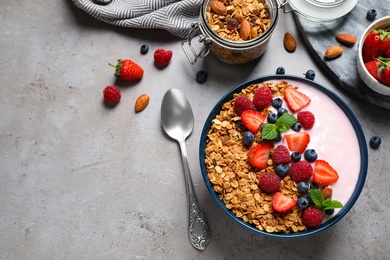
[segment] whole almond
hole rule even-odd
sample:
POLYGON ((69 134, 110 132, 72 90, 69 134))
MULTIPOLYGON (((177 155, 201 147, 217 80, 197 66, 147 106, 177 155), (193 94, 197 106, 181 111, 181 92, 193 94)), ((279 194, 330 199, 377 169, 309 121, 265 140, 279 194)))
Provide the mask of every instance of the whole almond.
POLYGON ((329 48, 328 48, 325 53, 324 56, 326 59, 333 59, 337 58, 343 54, 344 50, 341 46, 333 46, 329 48))
POLYGON ((135 111, 138 112, 139 112, 145 109, 149 102, 150 98, 147 94, 143 94, 137 98, 135 105, 135 111))
POLYGON ((240 35, 241 39, 246 40, 250 38, 251 34, 251 26, 247 20, 243 19, 241 23, 240 31, 240 35))
POLYGON ((294 52, 297 46, 296 40, 295 39, 292 34, 291 34, 288 32, 286 32, 284 36, 283 42, 285 49, 289 52, 294 52))
POLYGON ((219 1, 214 0, 210 5, 210 7, 212 11, 213 12, 218 15, 226 15, 227 13, 227 9, 223 3, 219 1))
POLYGON ((330 186, 326 186, 322 188, 321 191, 323 194, 324 199, 327 199, 332 197, 332 188, 328 187, 330 186))
POLYGON ((344 44, 347 45, 353 45, 356 41, 357 40, 356 36, 355 36, 351 34, 338 34, 337 33, 336 38, 339 42, 344 44))

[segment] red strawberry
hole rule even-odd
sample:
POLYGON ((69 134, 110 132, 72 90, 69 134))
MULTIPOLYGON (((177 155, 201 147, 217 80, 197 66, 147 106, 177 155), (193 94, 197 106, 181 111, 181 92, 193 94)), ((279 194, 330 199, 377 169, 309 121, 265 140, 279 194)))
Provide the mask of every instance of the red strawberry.
POLYGON ((286 146, 282 145, 278 145, 275 149, 272 155, 273 161, 275 164, 279 164, 288 163, 291 161, 291 156, 289 151, 286 146))
POLYGON ((119 89, 113 86, 108 86, 103 90, 103 94, 104 100, 105 102, 110 105, 114 105, 118 103, 120 101, 121 95, 121 94, 119 89))
POLYGON ((256 133, 263 122, 265 120, 266 116, 261 112, 253 110, 245 110, 241 115, 241 120, 245 128, 246 128, 253 133, 256 133))
POLYGON ((379 81, 379 75, 378 77, 379 69, 378 67, 380 63, 381 62, 375 59, 370 61, 366 63, 365 62, 365 66, 367 70, 375 79, 379 81))
POLYGON ((292 209, 296 206, 296 201, 292 198, 289 197, 285 195, 280 192, 276 192, 273 196, 272 204, 275 211, 282 213, 286 212, 292 209))
POLYGON ((326 185, 334 183, 339 179, 339 176, 336 170, 327 162, 319 159, 315 162, 313 174, 313 178, 312 178, 314 182, 319 184, 326 185))
POLYGON ((115 74, 114 75, 119 78, 123 80, 136 80, 142 78, 144 71, 140 66, 131 60, 123 60, 119 59, 116 65, 108 64, 111 66, 116 68, 115 74))
POLYGON ((284 92, 284 99, 286 102, 290 110, 294 113, 295 113, 302 109, 302 108, 308 106, 311 101, 309 97, 303 93, 294 88, 287 88, 284 92))
POLYGON ((310 206, 304 210, 302 215, 303 221, 304 224, 309 228, 316 228, 320 226, 323 220, 323 212, 319 209, 312 206, 310 206))
POLYGON ((384 56, 386 52, 390 49, 390 33, 387 31, 383 30, 379 30, 378 32, 380 36, 381 41, 380 46, 380 56, 384 56))
POLYGON ((304 129, 311 129, 313 126, 315 122, 315 118, 314 114, 309 111, 302 111, 297 114, 297 119, 300 124, 301 124, 304 129))
POLYGON ((280 177, 277 174, 273 173, 264 173, 259 179, 259 185, 262 190, 266 193, 269 194, 277 192, 279 190, 281 183, 280 177))
POLYGON ((287 143, 287 145, 290 151, 294 152, 298 152, 302 154, 305 150, 307 146, 310 141, 310 135, 306 132, 298 132, 296 133, 283 135, 287 143))
POLYGON ((380 46, 381 40, 377 30, 374 30, 368 34, 365 39, 363 45, 362 50, 363 62, 366 63, 376 58, 380 55, 380 46))
POLYGON ((248 159, 248 162, 253 166, 261 169, 265 169, 268 165, 267 163, 269 159, 271 148, 271 144, 267 143, 262 143, 252 147, 249 151, 247 155, 248 159))
POLYGON ((154 56, 155 64, 161 67, 164 67, 168 65, 171 59, 173 54, 171 50, 158 49, 154 52, 154 56))
POLYGON ((248 97, 244 96, 240 96, 236 98, 234 102, 234 109, 235 113, 239 116, 241 116, 242 112, 243 112, 246 110, 252 110, 254 109, 254 105, 253 103, 248 97))
POLYGON ((253 100, 254 105, 257 109, 262 110, 268 107, 272 104, 273 97, 272 92, 269 88, 269 87, 264 86, 264 87, 259 88, 254 95, 253 100))
POLYGON ((390 58, 385 58, 379 57, 378 59, 379 63, 378 72, 378 80, 382 83, 388 86, 390 86, 390 58))

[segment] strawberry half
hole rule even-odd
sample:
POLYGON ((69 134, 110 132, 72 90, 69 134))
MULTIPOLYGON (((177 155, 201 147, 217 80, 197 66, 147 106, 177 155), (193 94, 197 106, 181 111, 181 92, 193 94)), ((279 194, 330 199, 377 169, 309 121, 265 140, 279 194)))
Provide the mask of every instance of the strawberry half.
POLYGON ((306 149, 306 148, 310 141, 310 135, 306 132, 297 132, 299 133, 288 134, 284 135, 285 141, 286 139, 287 145, 288 147, 291 152, 298 152, 302 154, 306 149))
POLYGON ((336 170, 327 162, 323 160, 318 159, 315 163, 314 167, 313 176, 313 181, 319 184, 326 185, 334 183, 339 179, 339 176, 336 170))
POLYGON ((271 150, 271 146, 272 147, 270 143, 262 143, 255 146, 250 149, 247 155, 248 159, 248 162, 253 166, 261 169, 265 169, 268 165, 267 163, 269 159, 271 150))
POLYGON ((287 88, 284 92, 284 99, 286 102, 290 110, 294 113, 298 112, 300 110, 308 105, 311 101, 309 97, 303 93, 294 88, 287 88))
POLYGON ((261 112, 253 110, 245 110, 241 115, 241 120, 244 126, 245 127, 250 131, 253 133, 256 133, 263 122, 265 120, 266 116, 261 112))
POLYGON ((276 192, 273 196, 273 198, 272 202, 274 210, 280 213, 283 213, 288 211, 294 208, 295 207, 297 202, 292 198, 289 197, 285 195, 280 192, 276 192))

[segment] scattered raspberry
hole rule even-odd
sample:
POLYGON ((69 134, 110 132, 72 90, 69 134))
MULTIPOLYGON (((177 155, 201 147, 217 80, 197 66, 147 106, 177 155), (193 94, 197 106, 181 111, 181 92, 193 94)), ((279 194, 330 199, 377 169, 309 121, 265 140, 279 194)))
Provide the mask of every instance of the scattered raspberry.
POLYGON ((107 86, 103 91, 103 95, 104 99, 107 104, 113 105, 117 104, 120 100, 121 96, 120 90, 117 88, 113 86, 107 86))
POLYGON ((309 111, 301 111, 303 112, 299 112, 297 116, 298 122, 300 122, 300 123, 304 129, 311 129, 313 126, 315 122, 315 118, 314 114, 309 111))
POLYGON ((157 49, 154 53, 154 56, 155 64, 161 67, 164 67, 168 65, 172 57, 172 51, 168 50, 161 49, 157 49))
POLYGON ((253 103, 248 97, 244 96, 240 96, 236 98, 234 102, 234 112, 239 116, 241 116, 242 112, 243 112, 246 110, 252 110, 254 109, 254 105, 253 103))
POLYGON ((267 87, 261 87, 261 88, 257 90, 253 98, 253 102, 255 107, 260 110, 264 110, 263 109, 268 107, 272 104, 273 96, 271 90, 267 87))
POLYGON ((303 161, 299 161, 292 164, 290 168, 290 173, 289 173, 292 180, 298 183, 302 181, 308 181, 311 177, 313 174, 313 168, 309 162, 302 160, 303 161))
POLYGON ((260 187, 264 192, 269 194, 274 193, 278 191, 280 187, 280 183, 281 181, 277 174, 271 173, 266 173, 262 175, 259 180, 259 185, 260 187))
POLYGON ((280 164, 289 163, 291 160, 291 156, 289 151, 287 147, 283 145, 280 145, 276 147, 272 155, 273 161, 276 164, 280 164))
POLYGON ((302 214, 303 219, 303 223, 309 228, 316 228, 320 226, 323 220, 323 213, 320 209, 313 207, 307 207, 303 212, 303 216, 302 214))

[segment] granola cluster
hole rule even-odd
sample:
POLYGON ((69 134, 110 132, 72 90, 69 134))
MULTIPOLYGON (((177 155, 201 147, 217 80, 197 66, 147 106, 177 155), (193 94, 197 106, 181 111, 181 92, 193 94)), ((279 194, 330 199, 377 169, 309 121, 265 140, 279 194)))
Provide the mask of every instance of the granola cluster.
MULTIPOLYGON (((241 119, 234 113, 234 101, 236 97, 245 95, 252 99, 254 94, 265 83, 272 91, 274 96, 282 96, 284 91, 288 87, 292 87, 286 81, 276 83, 268 82, 260 84, 253 84, 244 89, 239 93, 234 94, 233 99, 223 104, 220 113, 212 121, 211 127, 208 133, 208 139, 205 151, 205 162, 208 173, 208 177, 212 185, 214 190, 225 204, 227 208, 233 212, 237 217, 242 218, 246 222, 252 224, 262 231, 271 232, 282 232, 286 233, 302 231, 306 229, 301 216, 301 210, 297 207, 286 213, 278 213, 273 209, 272 202, 272 194, 267 194, 261 191, 258 185, 260 176, 266 172, 271 173, 276 172, 272 160, 268 160, 268 167, 263 170, 258 169, 250 165, 247 160, 247 155, 249 148, 244 145, 242 141, 243 130, 236 123, 241 119)), ((296 182, 292 181, 290 177, 288 176, 281 180, 280 192, 296 200, 298 199, 299 195, 296 182)), ((261 141, 261 134, 259 130, 255 136, 255 144, 261 141)))

